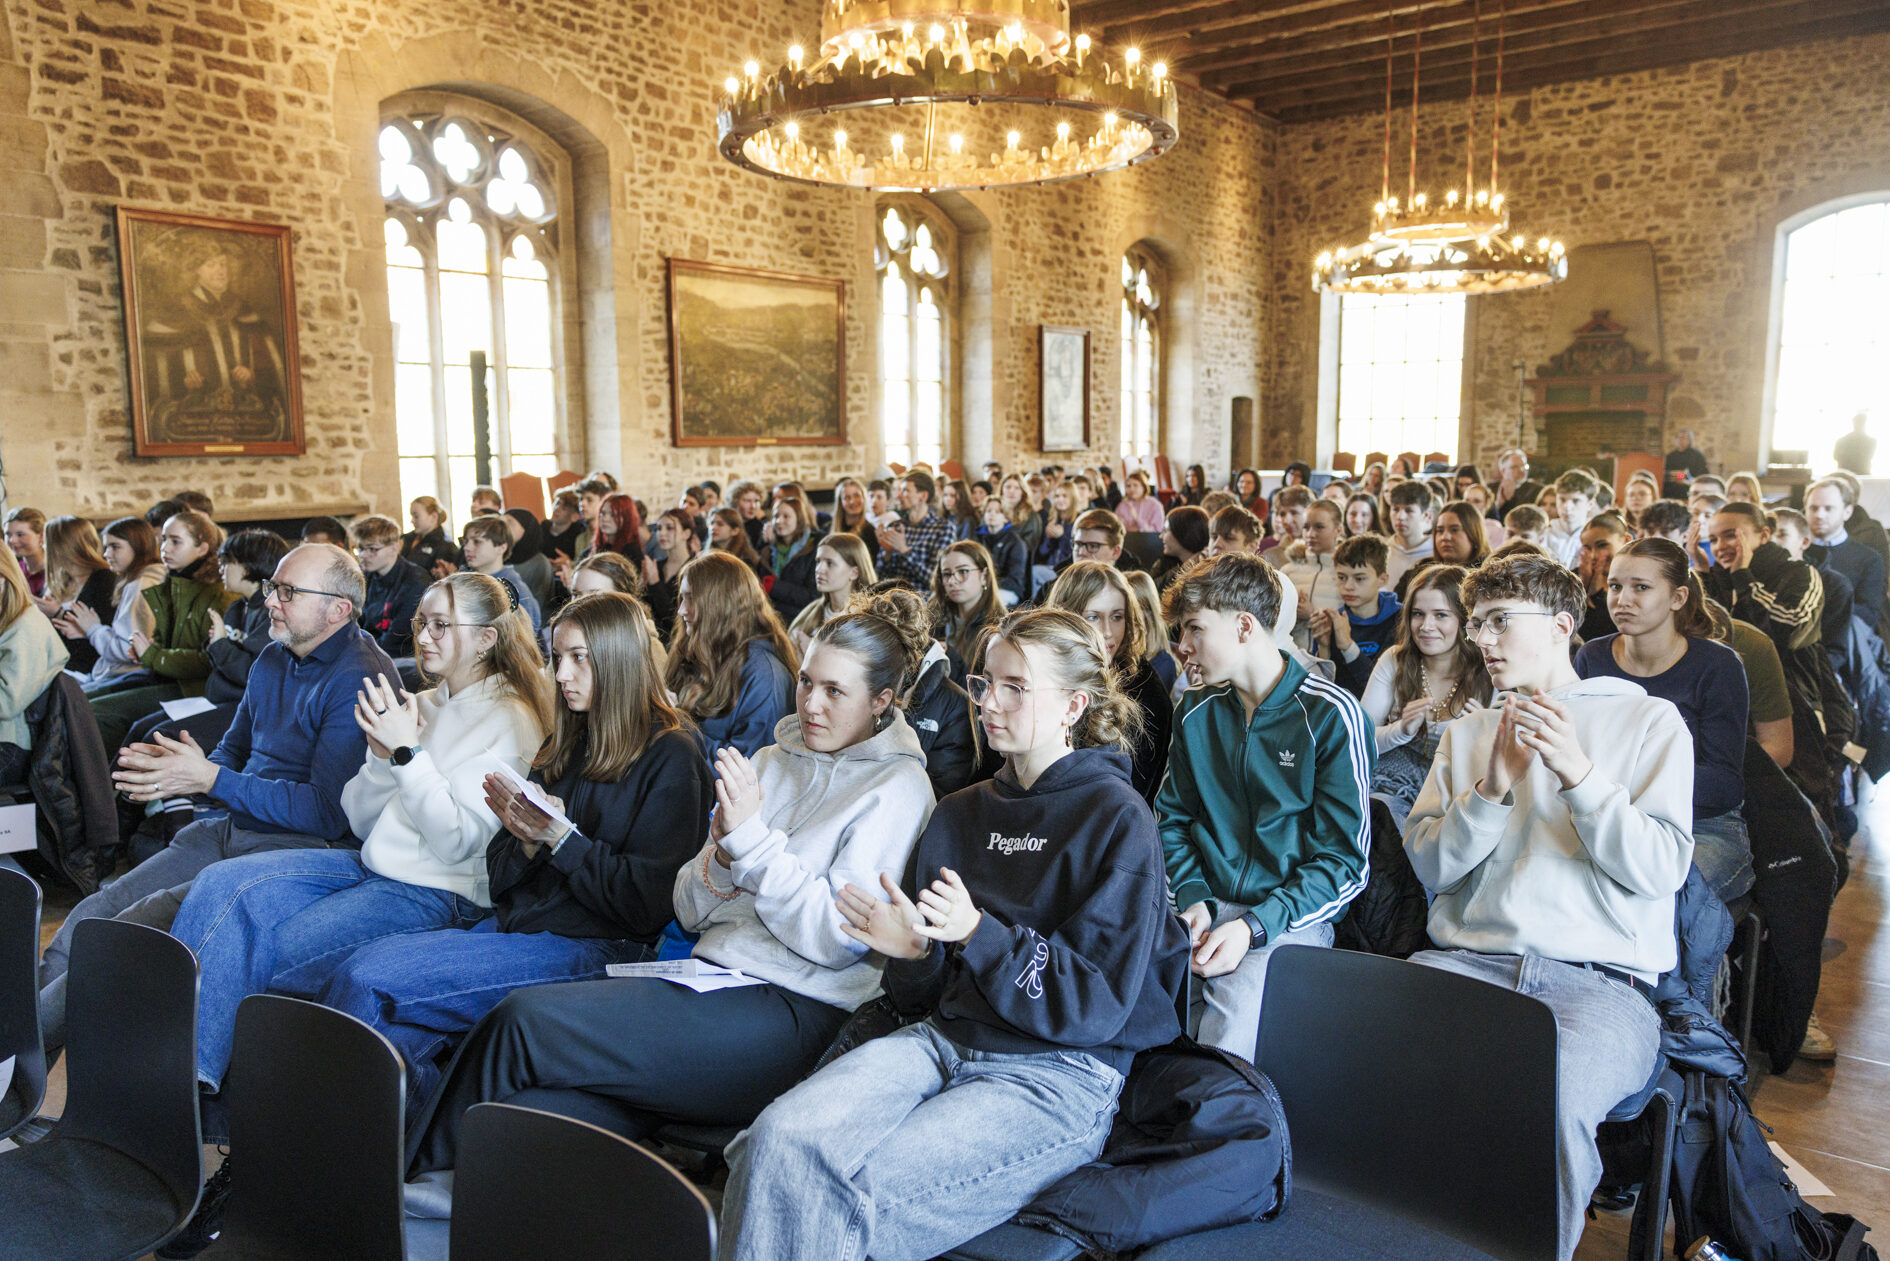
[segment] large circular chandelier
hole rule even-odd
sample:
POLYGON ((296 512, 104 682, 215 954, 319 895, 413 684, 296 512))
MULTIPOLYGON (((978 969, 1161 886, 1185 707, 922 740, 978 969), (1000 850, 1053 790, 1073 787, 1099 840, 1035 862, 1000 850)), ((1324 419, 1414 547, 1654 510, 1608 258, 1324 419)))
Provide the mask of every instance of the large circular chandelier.
MULTIPOLYGON (((1369 234, 1363 243, 1321 253, 1315 261, 1312 280, 1314 290, 1341 293, 1479 293, 1511 291, 1555 283, 1567 277, 1566 250, 1560 242, 1544 237, 1531 242, 1522 233, 1511 233, 1510 209, 1498 187, 1504 16, 1499 12, 1488 182, 1476 188, 1477 59, 1480 43, 1480 1, 1476 2, 1473 28, 1468 138, 1462 192, 1453 187, 1435 202, 1416 186, 1421 17, 1414 42, 1409 167, 1405 199, 1390 194, 1393 111, 1392 80, 1395 25, 1388 27, 1383 171, 1380 197, 1373 207, 1369 234)), ((1387 20, 1395 23, 1395 7, 1387 20)))
POLYGON ((729 161, 756 172, 812 184, 923 191, 1047 183, 1126 167, 1162 154, 1178 140, 1176 89, 1164 62, 1146 62, 1133 47, 1112 60, 1083 35, 1071 36, 1068 0, 983 0, 974 8, 947 6, 936 0, 826 0, 819 53, 811 59, 796 45, 783 65, 769 70, 752 60, 726 80, 718 117, 719 149, 729 161))

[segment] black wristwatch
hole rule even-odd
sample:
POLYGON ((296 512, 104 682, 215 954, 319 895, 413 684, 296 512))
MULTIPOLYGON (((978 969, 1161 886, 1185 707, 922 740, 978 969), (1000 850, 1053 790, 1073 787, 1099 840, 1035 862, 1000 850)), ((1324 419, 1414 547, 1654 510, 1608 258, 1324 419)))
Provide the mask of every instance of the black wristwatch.
POLYGON ((419 749, 415 746, 401 746, 391 751, 390 760, 393 766, 406 766, 413 760, 419 749))
POLYGON ((1268 939, 1268 934, 1266 929, 1252 910, 1243 915, 1243 919, 1251 929, 1252 936, 1251 949, 1257 949, 1265 946, 1268 939))

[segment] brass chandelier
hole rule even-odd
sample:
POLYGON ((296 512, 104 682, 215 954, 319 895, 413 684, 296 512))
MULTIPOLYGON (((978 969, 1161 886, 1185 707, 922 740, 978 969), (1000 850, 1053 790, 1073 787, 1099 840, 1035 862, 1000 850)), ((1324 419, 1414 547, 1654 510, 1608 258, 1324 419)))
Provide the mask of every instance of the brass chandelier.
POLYGON ((1488 182, 1476 188, 1477 60, 1480 47, 1480 0, 1474 10, 1468 136, 1463 189, 1451 188, 1436 202, 1417 187, 1417 153, 1421 20, 1414 39, 1409 164, 1405 199, 1390 194, 1395 10, 1388 17, 1383 171, 1380 197, 1373 208, 1370 231, 1364 243, 1320 253, 1311 278, 1315 290, 1339 293, 1478 293, 1512 291, 1555 283, 1567 277, 1566 251, 1561 242, 1542 237, 1532 243, 1521 232, 1512 232, 1508 205, 1498 186, 1504 15, 1499 11, 1488 182))
POLYGON ((792 46, 783 65, 768 70, 752 59, 726 81, 718 115, 719 149, 726 159, 751 171, 806 183, 857 188, 926 191, 1049 183, 1121 168, 1161 155, 1178 140, 1176 89, 1164 62, 1145 63, 1137 48, 1110 59, 1084 35, 1071 36, 1068 0, 980 0, 974 9, 928 0, 826 0, 818 56, 792 46))

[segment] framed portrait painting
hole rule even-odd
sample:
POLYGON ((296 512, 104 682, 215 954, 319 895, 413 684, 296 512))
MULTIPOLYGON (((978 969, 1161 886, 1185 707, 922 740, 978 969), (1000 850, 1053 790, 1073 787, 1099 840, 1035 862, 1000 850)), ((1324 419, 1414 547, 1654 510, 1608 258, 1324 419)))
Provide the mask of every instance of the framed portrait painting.
POLYGON ((844 386, 845 281, 673 259, 667 261, 673 409, 672 438, 676 446, 838 445, 845 442, 844 386))
POLYGON ((303 454, 305 448, 289 226, 230 221, 119 206, 116 211, 128 353, 135 452, 138 456, 303 454))
POLYGON ((1040 396, 1040 449, 1045 452, 1086 450, 1090 444, 1090 335, 1087 329, 1045 325, 1040 326, 1041 363, 1040 396))

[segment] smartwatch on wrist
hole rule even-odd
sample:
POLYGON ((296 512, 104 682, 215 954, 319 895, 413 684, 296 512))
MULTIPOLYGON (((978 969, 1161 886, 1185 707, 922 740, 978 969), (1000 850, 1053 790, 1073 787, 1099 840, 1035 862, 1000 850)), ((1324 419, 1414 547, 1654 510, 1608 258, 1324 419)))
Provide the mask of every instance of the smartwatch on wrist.
POLYGON ((1251 949, 1257 949, 1265 946, 1269 937, 1267 931, 1253 911, 1249 911, 1243 915, 1242 919, 1250 928, 1252 936, 1251 949))
POLYGON ((391 751, 390 760, 393 766, 407 766, 417 754, 418 750, 416 746, 401 746, 391 751))

